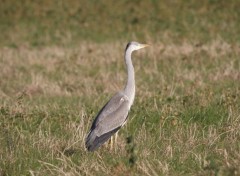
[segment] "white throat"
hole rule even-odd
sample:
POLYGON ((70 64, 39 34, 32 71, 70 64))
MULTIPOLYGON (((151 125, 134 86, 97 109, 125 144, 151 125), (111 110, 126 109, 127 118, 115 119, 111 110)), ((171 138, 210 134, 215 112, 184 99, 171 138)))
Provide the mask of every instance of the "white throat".
POLYGON ((129 47, 129 49, 127 49, 125 56, 125 61, 127 68, 127 83, 125 87, 124 92, 129 99, 130 103, 130 107, 128 108, 130 108, 134 101, 135 93, 135 82, 134 69, 131 58, 132 51, 129 47))

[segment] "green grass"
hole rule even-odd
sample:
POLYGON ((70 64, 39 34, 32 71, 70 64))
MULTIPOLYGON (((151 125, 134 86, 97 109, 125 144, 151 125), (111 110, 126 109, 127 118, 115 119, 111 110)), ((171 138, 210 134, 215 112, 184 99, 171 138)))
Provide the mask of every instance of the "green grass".
POLYGON ((70 1, 43 1, 39 3, 31 1, 3 1, 0 7, 0 70, 0 175, 220 175, 239 175, 240 155, 239 131, 240 127, 240 74, 239 13, 237 1, 206 1, 197 2, 190 1, 128 1, 110 2, 88 1, 84 2, 70 1), (120 130, 118 140, 113 150, 109 150, 109 146, 103 146, 93 153, 87 152, 84 145, 85 137, 97 112, 114 93, 124 87, 126 76, 123 52, 128 40, 147 41, 153 46, 133 54, 136 77, 136 98, 129 115, 128 123, 120 130))
POLYGON ((238 24, 240 13, 238 9, 240 2, 232 0, 227 2, 222 0, 216 1, 205 0, 198 2, 192 0, 184 1, 166 1, 161 2, 155 1, 122 1, 116 2, 108 1, 100 2, 92 0, 88 1, 82 1, 72 0, 67 2, 56 0, 50 1, 44 0, 40 2, 28 1, 21 0, 17 2, 11 0, 2 2, 0 9, 0 28, 1 32, 0 41, 1 46, 6 45, 12 47, 16 47, 27 44, 33 46, 58 45, 71 46, 77 43, 81 43, 81 40, 90 40, 96 42, 103 42, 123 39, 125 40, 131 38, 145 40, 150 38, 167 42, 181 43, 185 40, 196 41, 202 43, 217 38, 222 38, 226 41, 231 42, 239 42, 240 38, 239 23, 238 24))

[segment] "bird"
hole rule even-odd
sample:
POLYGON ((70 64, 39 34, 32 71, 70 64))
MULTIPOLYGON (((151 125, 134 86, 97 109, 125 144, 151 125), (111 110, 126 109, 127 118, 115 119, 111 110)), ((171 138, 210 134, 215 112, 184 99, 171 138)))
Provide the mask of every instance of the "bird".
POLYGON ((86 137, 85 144, 87 150, 92 152, 96 150, 110 138, 125 124, 128 117, 128 114, 132 105, 134 101, 135 95, 135 78, 134 67, 132 63, 132 59, 131 56, 134 51, 150 46, 151 45, 145 44, 141 44, 137 42, 133 41, 128 43, 126 47, 124 56, 127 70, 127 81, 125 86, 123 90, 118 92, 104 105, 95 118, 92 124, 89 132, 86 137))

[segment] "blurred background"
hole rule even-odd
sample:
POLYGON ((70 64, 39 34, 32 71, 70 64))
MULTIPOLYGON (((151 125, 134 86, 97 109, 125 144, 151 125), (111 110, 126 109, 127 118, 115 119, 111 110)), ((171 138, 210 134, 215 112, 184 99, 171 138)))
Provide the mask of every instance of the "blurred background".
POLYGON ((116 1, 104 0, 0 0, 0 176, 13 175, 72 175, 228 175, 240 175, 240 83, 240 0, 147 0, 122 0, 116 1), (122 89, 126 80, 126 70, 124 62, 124 48, 128 42, 133 40, 148 44, 152 46, 135 53, 133 61, 136 75, 136 97, 125 126, 119 132, 118 142, 112 152, 105 145, 93 154, 85 150, 85 137, 97 112, 115 92, 122 89))
POLYGON ((80 42, 83 40, 89 40, 99 42, 122 39, 127 40, 135 39, 142 40, 160 40, 165 43, 171 41, 175 43, 185 40, 190 40, 200 42, 209 41, 213 39, 220 38, 230 42, 236 42, 240 40, 240 1, 208 0, 197 1, 191 0, 178 0, 160 1, 154 0, 148 1, 138 0, 126 1, 128 0, 116 1, 112 1, 108 0, 104 1, 91 0, 87 1, 79 0, 71 0, 67 1, 61 0, 54 0, 50 1, 46 0, 37 1, 29 0, 1 0, 0 13, 0 46, 10 46, 15 47, 26 44, 32 46, 55 45, 72 45, 80 42))

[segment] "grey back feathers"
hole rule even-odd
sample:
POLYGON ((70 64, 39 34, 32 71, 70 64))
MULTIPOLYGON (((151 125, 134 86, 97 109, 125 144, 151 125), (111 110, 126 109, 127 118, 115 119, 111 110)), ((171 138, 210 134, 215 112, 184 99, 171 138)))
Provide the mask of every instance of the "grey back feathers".
POLYGON ((86 140, 86 148, 90 151, 96 150, 99 146, 105 142, 115 133, 119 130, 126 120, 128 114, 129 106, 129 101, 127 97, 122 93, 124 92, 119 92, 110 99, 110 100, 101 110, 94 121, 91 128, 86 140))

